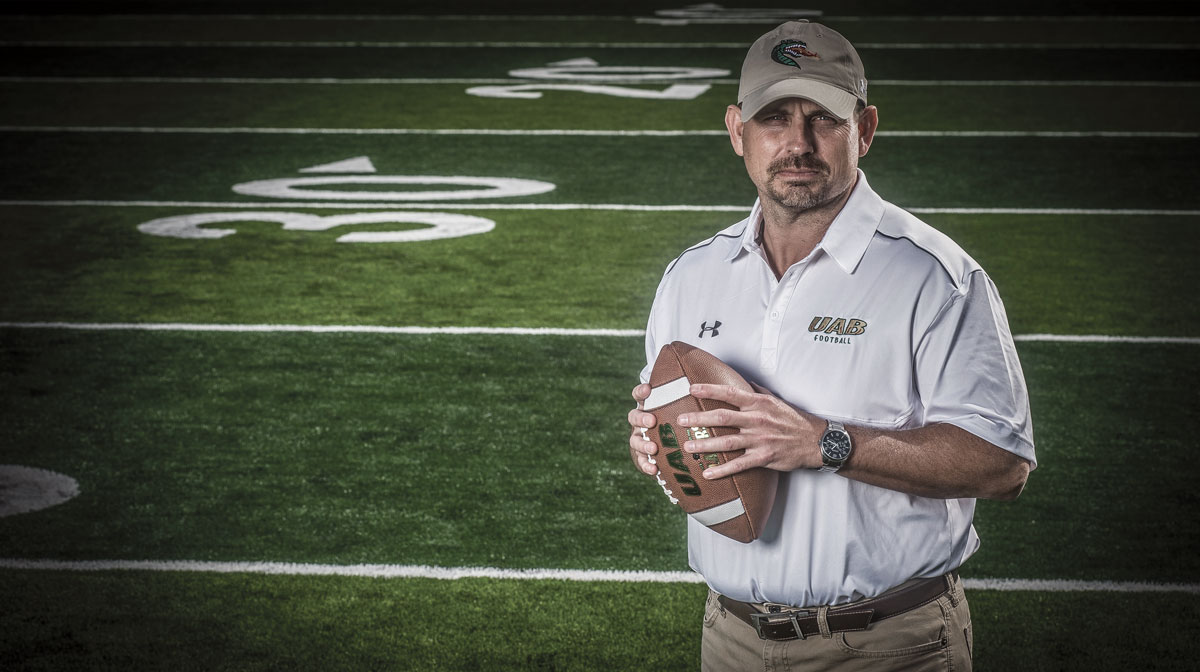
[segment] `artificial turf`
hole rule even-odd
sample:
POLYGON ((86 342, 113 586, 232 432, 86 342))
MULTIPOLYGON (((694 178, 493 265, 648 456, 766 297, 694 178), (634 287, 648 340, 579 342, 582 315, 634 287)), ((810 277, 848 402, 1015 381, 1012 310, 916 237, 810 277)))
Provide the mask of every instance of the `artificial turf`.
MULTIPOLYGON (((683 516, 628 463, 625 416, 643 355, 639 338, 622 337, 82 332, 1 329, 4 384, 0 399, 7 422, 0 463, 28 464, 65 473, 80 481, 80 497, 36 515, 0 518, 0 532, 12 543, 9 555, 25 557, 190 559, 668 570, 684 569, 683 516)), ((1020 351, 1030 388, 1040 465, 1018 503, 980 502, 976 522, 985 546, 968 564, 974 576, 1195 582, 1200 568, 1190 549, 1200 542, 1196 520, 1160 512, 1191 510, 1197 469, 1189 453, 1198 400, 1191 383, 1200 362, 1194 345, 1021 343, 1020 351), (1156 459, 1147 462, 1137 450, 1151 436, 1156 459)))
MULTIPOLYGON (((0 665, 19 670, 448 670, 490 669, 538 671, 643 670, 685 671, 698 669, 704 586, 693 584, 580 583, 555 581, 385 579, 167 573, 6 571, 0 574, 0 587, 8 598, 26 606, 0 629, 0 665)), ((1097 670, 1189 671, 1200 615, 1192 595, 1161 595, 969 591, 976 669, 1045 672, 1090 672, 1097 670), (1160 633, 1151 644, 1140 635, 1145 632, 1160 633)))

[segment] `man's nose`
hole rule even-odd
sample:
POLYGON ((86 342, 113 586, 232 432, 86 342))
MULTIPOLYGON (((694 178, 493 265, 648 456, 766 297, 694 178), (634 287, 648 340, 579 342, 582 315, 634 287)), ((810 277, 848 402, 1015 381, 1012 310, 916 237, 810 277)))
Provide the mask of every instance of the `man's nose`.
POLYGON ((785 148, 788 154, 797 154, 802 155, 814 152, 814 141, 811 127, 808 123, 806 119, 799 118, 794 120, 789 125, 785 137, 785 148))

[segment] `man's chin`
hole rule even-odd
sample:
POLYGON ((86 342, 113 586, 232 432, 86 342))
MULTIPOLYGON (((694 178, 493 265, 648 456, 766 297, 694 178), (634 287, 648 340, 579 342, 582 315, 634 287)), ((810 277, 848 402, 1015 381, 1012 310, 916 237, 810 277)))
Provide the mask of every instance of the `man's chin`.
POLYGON ((821 205, 826 199, 821 191, 795 185, 791 185, 786 190, 772 190, 771 197, 780 205, 790 209, 806 210, 821 205))

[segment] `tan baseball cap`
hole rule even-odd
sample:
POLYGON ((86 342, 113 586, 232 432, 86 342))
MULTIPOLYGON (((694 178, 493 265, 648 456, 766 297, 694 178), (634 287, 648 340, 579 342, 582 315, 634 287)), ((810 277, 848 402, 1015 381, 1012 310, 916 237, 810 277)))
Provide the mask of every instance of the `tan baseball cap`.
POLYGON ((849 119, 858 101, 867 102, 867 83, 862 63, 854 47, 839 33, 822 25, 805 21, 792 21, 783 24, 759 38, 749 49, 742 68, 738 95, 743 120, 750 119, 767 104, 787 97, 799 97, 813 101, 841 119, 849 119))

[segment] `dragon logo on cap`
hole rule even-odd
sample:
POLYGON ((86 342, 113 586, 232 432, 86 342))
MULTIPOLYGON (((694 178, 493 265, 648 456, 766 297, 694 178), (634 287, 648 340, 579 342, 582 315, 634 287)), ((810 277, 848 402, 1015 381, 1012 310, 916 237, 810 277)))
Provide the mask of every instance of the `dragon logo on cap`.
POLYGON ((809 50, 805 42, 798 40, 788 39, 780 42, 772 51, 771 57, 775 61, 782 64, 801 68, 800 64, 797 62, 799 58, 806 57, 820 60, 820 55, 816 52, 809 50))

